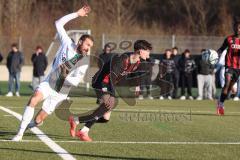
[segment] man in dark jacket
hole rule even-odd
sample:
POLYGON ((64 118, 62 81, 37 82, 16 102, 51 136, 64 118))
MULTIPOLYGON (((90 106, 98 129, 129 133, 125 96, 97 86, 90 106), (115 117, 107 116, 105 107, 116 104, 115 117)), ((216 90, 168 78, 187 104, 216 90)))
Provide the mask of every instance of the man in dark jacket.
MULTIPOLYGON (((110 45, 108 44, 107 44, 104 46, 103 53, 100 54, 98 58, 99 58, 98 61, 98 68, 100 69, 106 64, 110 62, 112 57, 113 57, 113 53, 112 55, 111 50, 112 50, 110 45)), ((99 104, 100 104, 101 92, 97 89, 95 89, 95 91, 97 99, 96 103, 99 104)), ((103 84, 101 85, 105 86, 107 84, 104 84, 104 82, 102 82, 103 84)))
POLYGON ((20 96, 19 92, 20 88, 20 74, 22 66, 24 63, 24 59, 23 55, 18 49, 17 44, 13 43, 15 44, 12 44, 11 49, 12 49, 9 53, 7 59, 7 66, 9 73, 9 74, 8 92, 6 96, 10 97, 13 96, 13 91, 14 79, 15 81, 15 88, 16 96, 20 96))
POLYGON ((173 47, 172 50, 172 56, 175 63, 176 67, 174 74, 173 82, 174 86, 173 94, 173 98, 178 98, 177 93, 178 93, 179 81, 180 77, 179 66, 178 67, 179 61, 181 57, 178 53, 178 49, 177 47, 173 47))
POLYGON ((166 49, 165 52, 164 56, 159 66, 159 78, 161 82, 160 83, 160 89, 161 87, 160 95, 159 99, 162 100, 165 98, 168 98, 170 101, 172 98, 172 94, 174 87, 173 83, 175 70, 176 68, 175 63, 172 57, 172 53, 170 49, 166 49))
POLYGON ((33 73, 32 86, 34 91, 40 83, 40 81, 41 83, 44 77, 44 73, 46 69, 48 64, 47 59, 47 58, 43 52, 43 50, 41 46, 37 46, 36 48, 36 52, 33 54, 32 55, 31 60, 33 64, 33 73))
POLYGON ((187 86, 188 99, 193 100, 192 93, 191 88, 192 90, 193 76, 193 72, 196 68, 196 66, 195 62, 191 57, 191 55, 190 50, 186 49, 183 54, 180 60, 179 61, 179 66, 181 85, 181 95, 180 99, 183 100, 185 100, 186 99, 185 94, 185 89, 187 86))
POLYGON ((98 63, 98 67, 101 68, 103 67, 105 63, 108 63, 111 59, 113 55, 111 52, 111 46, 108 44, 107 43, 104 47, 103 51, 104 52, 99 55, 98 63))
POLYGON ((145 71, 146 73, 146 75, 141 77, 140 80, 140 92, 139 99, 142 100, 144 99, 144 92, 146 87, 147 98, 152 100, 154 98, 151 95, 151 82, 152 70, 153 64, 154 64, 152 59, 150 58, 146 59, 148 60, 142 60, 141 65, 140 63, 139 70, 141 71, 145 71))

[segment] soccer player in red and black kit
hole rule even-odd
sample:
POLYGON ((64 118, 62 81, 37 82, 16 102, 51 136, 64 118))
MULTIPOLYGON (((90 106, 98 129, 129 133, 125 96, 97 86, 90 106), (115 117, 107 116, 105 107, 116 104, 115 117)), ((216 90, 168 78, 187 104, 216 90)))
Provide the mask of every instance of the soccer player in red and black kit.
MULTIPOLYGON (((146 74, 142 71, 140 71, 139 67, 141 62, 149 58, 150 51, 152 50, 152 45, 145 40, 137 40, 134 44, 134 53, 125 53, 121 55, 117 55, 112 57, 111 61, 107 63, 97 72, 93 78, 93 82, 92 84, 93 88, 98 89, 101 93, 101 97, 99 106, 91 115, 83 116, 69 116, 70 129, 70 133, 72 137, 78 136, 80 140, 85 141, 93 141, 88 135, 90 128, 97 122, 101 123, 108 122, 110 118, 110 114, 112 109, 117 105, 117 100, 115 96, 115 90, 117 90, 117 85, 125 81, 128 85, 133 86, 139 86, 140 82, 140 78, 146 74), (86 124, 84 126, 80 131, 75 132, 77 125, 82 122, 86 124)), ((117 94, 121 97, 121 93, 117 94)))
POLYGON ((231 35, 227 37, 221 47, 219 48, 218 53, 220 54, 226 49, 227 49, 227 53, 225 57, 225 69, 226 67, 225 74, 225 84, 223 88, 222 89, 221 95, 217 103, 217 114, 220 115, 224 115, 224 102, 228 96, 233 86, 237 81, 240 75, 240 20, 235 20, 234 24, 233 25, 234 35, 231 35))

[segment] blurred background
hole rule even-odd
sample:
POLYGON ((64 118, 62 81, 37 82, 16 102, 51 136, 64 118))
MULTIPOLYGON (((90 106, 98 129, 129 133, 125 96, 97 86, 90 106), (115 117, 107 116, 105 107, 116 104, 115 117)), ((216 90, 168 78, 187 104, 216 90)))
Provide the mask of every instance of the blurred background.
MULTIPOLYGON (((92 12, 88 18, 80 18, 71 22, 66 25, 66 29, 90 29, 92 34, 96 39, 94 48, 91 54, 96 54, 107 41, 118 42, 124 40, 133 40, 140 37, 150 39, 154 44, 154 48, 153 52, 158 53, 164 52, 164 49, 173 46, 178 46, 181 52, 181 48, 190 48, 193 54, 199 54, 201 48, 208 45, 215 49, 223 42, 223 36, 232 32, 231 26, 233 17, 240 14, 240 1, 234 0, 178 0, 90 0, 86 1, 78 0, 0 0, 0 50, 5 58, 10 50, 10 45, 14 42, 18 43, 20 50, 24 53, 25 59, 25 64, 31 64, 30 58, 37 44, 42 45, 45 51, 49 48, 50 43, 52 42, 56 32, 54 24, 55 20, 66 14, 73 12, 80 8, 84 3, 88 3, 92 7, 92 12)), ((6 59, 2 62, 5 63, 6 59)))

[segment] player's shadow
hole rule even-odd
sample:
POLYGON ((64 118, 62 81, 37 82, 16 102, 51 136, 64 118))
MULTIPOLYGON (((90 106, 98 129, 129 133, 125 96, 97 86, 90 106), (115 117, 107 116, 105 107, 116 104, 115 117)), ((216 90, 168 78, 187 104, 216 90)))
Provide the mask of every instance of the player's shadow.
MULTIPOLYGON (((152 158, 146 158, 132 157, 128 157, 112 156, 100 155, 94 154, 96 155, 92 154, 82 154, 76 153, 70 152, 72 153, 68 153, 74 156, 78 156, 83 157, 83 156, 91 158, 95 158, 110 159, 116 159, 133 160, 173 160, 171 159, 152 158)), ((0 150, 7 150, 14 151, 29 152, 45 154, 56 154, 55 152, 51 151, 43 151, 39 150, 23 149, 17 149, 4 147, 0 147, 0 150)))

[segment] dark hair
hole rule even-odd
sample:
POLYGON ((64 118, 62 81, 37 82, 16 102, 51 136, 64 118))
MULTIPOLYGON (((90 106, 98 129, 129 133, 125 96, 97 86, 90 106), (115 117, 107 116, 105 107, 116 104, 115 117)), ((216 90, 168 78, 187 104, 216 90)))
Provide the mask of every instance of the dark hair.
POLYGON ((87 39, 89 39, 93 41, 94 43, 94 40, 92 36, 87 34, 83 34, 80 38, 79 40, 84 41, 87 39))
POLYGON ((173 49, 178 50, 178 46, 177 48, 176 46, 171 49, 173 50, 175 50, 173 49))
POLYGON ((170 52, 172 52, 171 49, 167 49, 166 48, 165 53, 170 52))
POLYGON ((39 44, 37 47, 36 45, 36 50, 40 49, 43 50, 43 49, 39 44))
POLYGON ((105 44, 104 49, 105 50, 106 48, 110 48, 112 47, 108 44, 105 44))
POLYGON ((190 50, 189 49, 185 49, 184 53, 190 53, 190 50))
POLYGON ((144 40, 137 40, 134 44, 134 51, 137 51, 142 49, 145 50, 152 50, 152 46, 148 41, 144 40))
POLYGON ((201 53, 205 52, 207 50, 205 49, 201 49, 201 53))
POLYGON ((16 43, 14 43, 10 46, 13 48, 14 47, 18 48, 18 44, 16 43))
POLYGON ((233 22, 233 30, 236 35, 238 32, 238 28, 237 28, 240 23, 240 18, 238 17, 234 17, 233 22))

